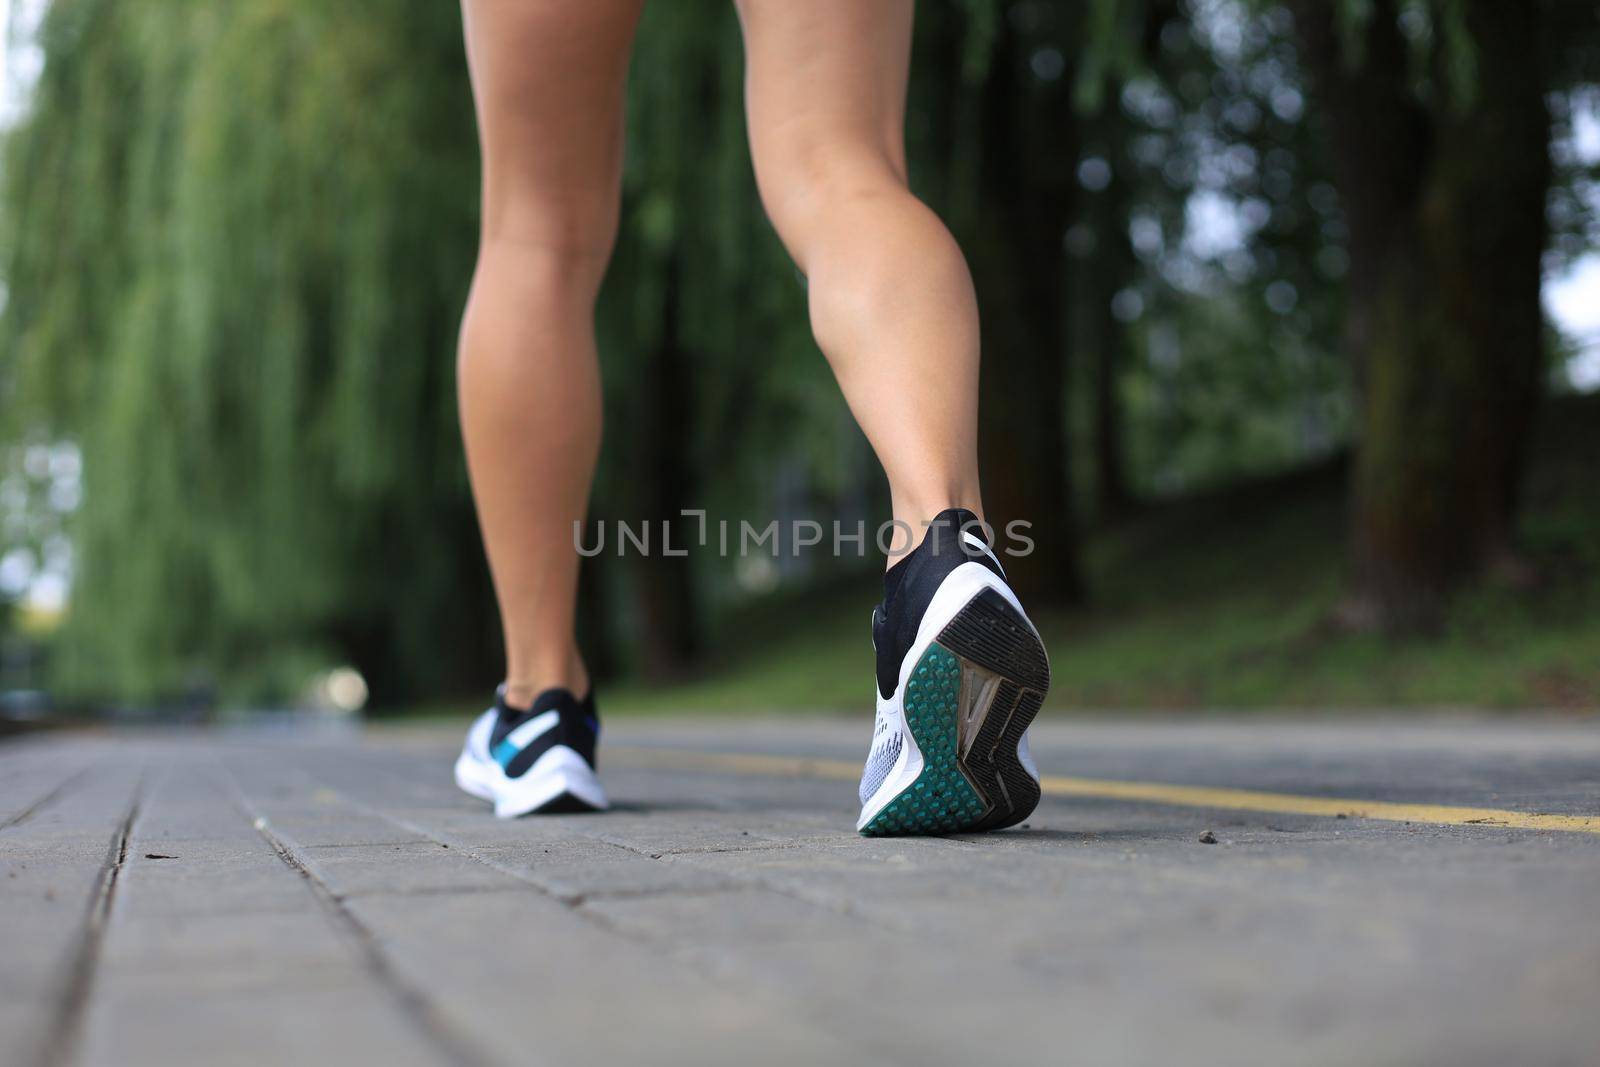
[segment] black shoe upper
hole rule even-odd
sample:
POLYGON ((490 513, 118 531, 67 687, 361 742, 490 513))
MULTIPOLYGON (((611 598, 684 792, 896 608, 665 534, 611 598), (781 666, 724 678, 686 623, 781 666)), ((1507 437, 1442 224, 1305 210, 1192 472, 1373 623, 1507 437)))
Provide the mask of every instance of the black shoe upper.
POLYGON ((592 691, 580 702, 568 689, 552 688, 539 693, 527 709, 519 709, 506 704, 504 685, 496 691, 495 708, 498 714, 489 741, 490 755, 500 762, 499 745, 512 731, 523 724, 550 711, 557 712, 557 720, 553 726, 542 732, 507 762, 502 763, 507 776, 515 778, 526 772, 540 756, 556 745, 564 745, 578 753, 592 769, 596 767, 596 746, 599 730, 599 722, 592 691))
POLYGON ((963 531, 988 544, 986 532, 977 516, 967 509, 949 508, 935 516, 918 547, 888 569, 884 577, 884 600, 873 611, 872 625, 879 693, 886 699, 894 694, 902 662, 915 640, 918 627, 939 586, 960 565, 977 561, 1004 579, 1003 571, 993 556, 966 541, 963 531))

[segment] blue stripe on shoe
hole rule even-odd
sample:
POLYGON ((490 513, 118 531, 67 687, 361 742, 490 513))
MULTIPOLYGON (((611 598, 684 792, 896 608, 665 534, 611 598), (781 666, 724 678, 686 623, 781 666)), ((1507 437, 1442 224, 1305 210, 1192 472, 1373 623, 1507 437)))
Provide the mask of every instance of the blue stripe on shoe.
POLYGON ((508 769, 510 763, 519 754, 540 737, 557 726, 560 721, 560 713, 552 709, 526 720, 510 731, 493 749, 492 756, 504 769, 508 769))

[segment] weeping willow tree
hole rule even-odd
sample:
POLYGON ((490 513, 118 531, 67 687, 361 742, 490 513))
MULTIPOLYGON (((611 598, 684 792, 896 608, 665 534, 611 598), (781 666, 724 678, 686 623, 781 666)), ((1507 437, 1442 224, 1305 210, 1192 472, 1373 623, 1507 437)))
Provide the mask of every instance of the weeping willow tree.
POLYGON ((456 435, 451 351, 475 241, 476 150, 454 5, 244 0, 202 7, 177 0, 78 0, 53 5, 41 35, 46 61, 30 117, 6 144, 4 268, 8 291, 0 369, 11 420, 79 441, 84 455, 84 504, 74 526, 78 573, 59 658, 65 688, 146 698, 220 680, 240 695, 282 697, 316 666, 355 658, 383 696, 437 687, 493 661, 485 586, 456 435), (470 636, 441 648, 439 632, 470 636))

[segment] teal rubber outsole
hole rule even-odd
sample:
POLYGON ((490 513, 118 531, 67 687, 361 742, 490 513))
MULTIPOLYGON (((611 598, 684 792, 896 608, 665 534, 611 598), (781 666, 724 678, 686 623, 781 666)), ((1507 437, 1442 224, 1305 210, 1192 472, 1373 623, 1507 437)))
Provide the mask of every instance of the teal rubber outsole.
POLYGON ((958 721, 962 668, 959 658, 937 643, 930 645, 915 667, 907 683, 904 707, 907 726, 923 757, 923 768, 917 778, 868 822, 859 832, 868 836, 953 833, 973 828, 983 821, 988 805, 959 767, 958 721))

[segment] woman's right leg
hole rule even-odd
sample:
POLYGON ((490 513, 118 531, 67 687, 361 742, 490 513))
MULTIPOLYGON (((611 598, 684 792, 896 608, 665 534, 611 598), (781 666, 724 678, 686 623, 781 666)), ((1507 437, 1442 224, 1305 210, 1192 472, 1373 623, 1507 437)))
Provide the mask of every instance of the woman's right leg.
POLYGON ((572 528, 585 514, 600 439, 601 403, 593 320, 594 304, 617 229, 626 69, 642 0, 461 0, 482 155, 482 225, 479 257, 461 330, 458 364, 460 413, 471 481, 506 637, 506 703, 524 708, 540 690, 558 686, 583 697, 589 682, 574 636, 578 562, 572 528))

